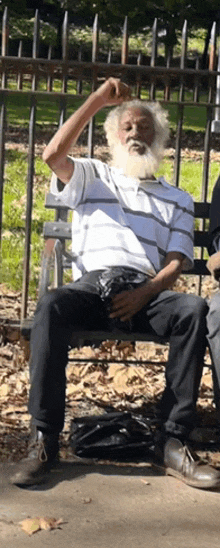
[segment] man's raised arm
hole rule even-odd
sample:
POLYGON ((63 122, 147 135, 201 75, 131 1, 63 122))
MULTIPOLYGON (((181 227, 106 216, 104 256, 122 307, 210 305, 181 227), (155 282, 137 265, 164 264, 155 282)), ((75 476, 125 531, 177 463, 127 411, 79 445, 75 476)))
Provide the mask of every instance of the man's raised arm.
POLYGON ((118 105, 130 98, 130 91, 129 87, 118 79, 112 77, 107 80, 94 92, 90 95, 82 106, 75 112, 69 118, 56 133, 43 152, 43 159, 55 173, 60 180, 64 183, 68 183, 74 171, 74 164, 68 156, 71 148, 77 141, 78 138, 89 121, 96 113, 104 107, 118 105))

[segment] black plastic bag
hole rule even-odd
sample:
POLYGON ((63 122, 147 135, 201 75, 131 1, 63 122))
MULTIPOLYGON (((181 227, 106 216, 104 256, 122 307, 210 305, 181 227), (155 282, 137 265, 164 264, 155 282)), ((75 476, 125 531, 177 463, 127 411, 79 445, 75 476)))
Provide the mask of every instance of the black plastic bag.
POLYGON ((99 277, 97 284, 96 284, 101 298, 105 304, 109 324, 108 328, 113 331, 122 330, 129 333, 133 332, 133 324, 132 320, 124 322, 118 318, 110 319, 109 314, 111 310, 112 297, 123 291, 134 289, 145 284, 149 277, 143 273, 131 268, 118 266, 119 267, 110 267, 102 272, 99 277))
POLYGON ((78 456, 84 458, 93 458, 117 461, 139 460, 150 461, 153 453, 154 445, 154 433, 155 427, 150 418, 128 412, 112 412, 97 416, 86 416, 74 419, 71 424, 70 443, 74 453, 78 456))

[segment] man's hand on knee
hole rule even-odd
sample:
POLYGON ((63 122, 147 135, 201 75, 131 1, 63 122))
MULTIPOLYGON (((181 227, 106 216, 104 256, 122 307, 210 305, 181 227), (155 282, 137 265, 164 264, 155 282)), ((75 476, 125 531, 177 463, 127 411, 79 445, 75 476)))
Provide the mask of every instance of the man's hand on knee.
POLYGON ((219 281, 220 279, 220 251, 217 251, 217 252, 210 256, 210 257, 206 265, 211 274, 212 274, 217 281, 219 281))

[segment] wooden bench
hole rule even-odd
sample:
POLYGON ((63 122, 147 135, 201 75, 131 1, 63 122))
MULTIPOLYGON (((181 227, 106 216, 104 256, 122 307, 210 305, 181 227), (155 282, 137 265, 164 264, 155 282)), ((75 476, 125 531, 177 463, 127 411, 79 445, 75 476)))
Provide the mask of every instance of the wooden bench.
MULTIPOLYGON (((54 209, 56 213, 56 220, 51 222, 45 222, 43 235, 45 239, 45 246, 42 261, 39 289, 39 298, 51 288, 61 287, 63 285, 64 271, 72 268, 72 256, 67 247, 71 240, 71 222, 67 222, 69 211, 68 207, 63 206, 58 196, 49 193, 46 198, 45 208, 54 209)), ((206 259, 203 258, 203 249, 207 247, 209 239, 208 230, 208 224, 210 207, 210 203, 197 202, 195 205, 195 224, 194 239, 194 246, 196 249, 198 257, 195 257, 194 268, 186 272, 186 274, 201 276, 210 274, 206 267, 206 259)), ((88 344, 97 344, 104 340, 119 340, 119 333, 115 334, 107 331, 79 331, 74 333, 71 345, 76 347, 82 346, 86 340, 88 344)), ((120 340, 129 341, 152 341, 152 336, 145 335, 138 333, 131 334, 122 332, 120 334, 120 340)), ((29 339, 32 323, 32 319, 27 318, 23 321, 21 327, 21 334, 25 339, 29 339)), ((152 342, 163 343, 169 342, 156 336, 152 342)))

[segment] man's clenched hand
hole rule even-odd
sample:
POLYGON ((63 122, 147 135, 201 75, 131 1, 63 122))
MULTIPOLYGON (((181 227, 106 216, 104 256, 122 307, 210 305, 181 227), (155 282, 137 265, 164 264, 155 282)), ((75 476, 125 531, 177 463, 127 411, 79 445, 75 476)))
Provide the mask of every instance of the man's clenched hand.
POLYGON ((116 78, 111 77, 103 83, 95 92, 96 95, 100 97, 103 103, 103 106, 108 106, 119 105, 123 102, 131 99, 131 94, 129 86, 122 82, 116 78))

